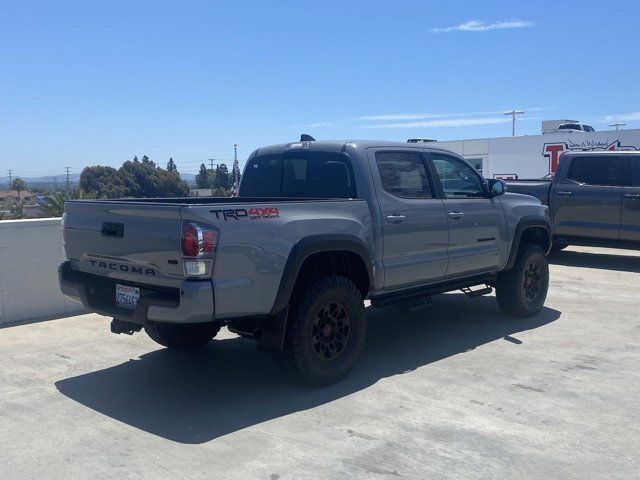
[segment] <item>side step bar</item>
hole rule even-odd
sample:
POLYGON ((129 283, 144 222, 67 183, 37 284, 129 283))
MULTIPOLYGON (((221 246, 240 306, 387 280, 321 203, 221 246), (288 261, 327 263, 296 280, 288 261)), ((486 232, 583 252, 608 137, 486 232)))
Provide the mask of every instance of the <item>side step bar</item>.
POLYGON ((451 291, 460 290, 470 297, 474 297, 491 293, 492 289, 489 285, 493 284, 497 278, 497 274, 486 274, 484 275, 438 283, 426 286, 417 287, 399 292, 394 292, 382 294, 371 297, 371 302, 374 307, 379 307, 396 303, 412 302, 430 303, 432 295, 443 293, 451 291), (471 287, 483 285, 485 287, 477 290, 471 290, 471 287))
POLYGON ((493 289, 490 285, 485 285, 485 287, 477 290, 472 290, 472 289, 468 287, 464 287, 459 290, 463 292, 464 293, 469 297, 472 298, 485 295, 492 293, 493 289))

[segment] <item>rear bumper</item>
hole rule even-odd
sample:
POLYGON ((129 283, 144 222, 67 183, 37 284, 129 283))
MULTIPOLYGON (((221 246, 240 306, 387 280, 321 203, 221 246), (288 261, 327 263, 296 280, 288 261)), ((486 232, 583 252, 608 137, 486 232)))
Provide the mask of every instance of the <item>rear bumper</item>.
POLYGON ((72 269, 69 261, 61 263, 58 270, 59 282, 62 293, 71 299, 82 303, 86 310, 132 322, 143 324, 149 321, 176 323, 193 323, 210 322, 214 320, 215 310, 213 289, 211 280, 185 281, 178 288, 174 288, 126 282, 78 271, 72 269), (134 286, 140 288, 141 294, 136 310, 132 311, 116 307, 115 302, 115 287, 116 283, 134 286))

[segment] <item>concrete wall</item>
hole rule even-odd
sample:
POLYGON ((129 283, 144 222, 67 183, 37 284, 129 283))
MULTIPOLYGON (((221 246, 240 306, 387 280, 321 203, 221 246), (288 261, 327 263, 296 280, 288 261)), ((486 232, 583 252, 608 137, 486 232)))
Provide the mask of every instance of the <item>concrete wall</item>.
POLYGON ((18 220, 0 221, 0 325, 8 323, 82 313, 83 309, 81 305, 67 299, 60 293, 57 277, 57 267, 63 259, 62 238, 59 218, 49 219, 18 220))

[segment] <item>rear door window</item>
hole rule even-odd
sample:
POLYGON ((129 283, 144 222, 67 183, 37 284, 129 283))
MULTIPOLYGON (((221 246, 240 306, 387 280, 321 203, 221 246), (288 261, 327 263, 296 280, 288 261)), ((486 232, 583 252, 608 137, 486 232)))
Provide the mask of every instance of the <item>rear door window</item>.
POLYGON ((378 151, 375 156, 383 188, 387 192, 393 195, 403 198, 433 198, 433 193, 423 158, 419 153, 409 152, 392 152, 378 151))
POLYGON ((622 185, 622 177, 621 160, 619 156, 595 155, 593 156, 576 156, 572 158, 567 178, 581 184, 600 186, 617 186, 622 185))
POLYGON ((640 187, 640 156, 630 156, 631 164, 631 185, 636 187, 640 187))

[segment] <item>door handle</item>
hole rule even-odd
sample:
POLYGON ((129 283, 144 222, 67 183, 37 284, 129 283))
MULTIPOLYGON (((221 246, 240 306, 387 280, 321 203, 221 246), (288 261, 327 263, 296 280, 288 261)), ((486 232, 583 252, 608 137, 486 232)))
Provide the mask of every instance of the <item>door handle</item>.
POLYGON ((392 223, 397 224, 404 222, 406 219, 406 215, 393 214, 392 215, 388 215, 386 218, 388 222, 392 223))
POLYGON ((628 194, 624 194, 624 198, 633 199, 640 199, 640 193, 626 193, 628 194))
POLYGON ((464 216, 464 212, 458 211, 454 211, 448 213, 449 218, 458 220, 462 218, 464 216))
POLYGON ((557 194, 560 196, 572 196, 573 194, 573 192, 571 191, 557 191, 557 194))

